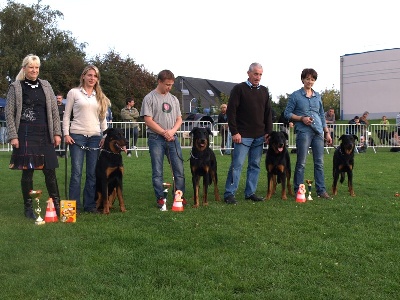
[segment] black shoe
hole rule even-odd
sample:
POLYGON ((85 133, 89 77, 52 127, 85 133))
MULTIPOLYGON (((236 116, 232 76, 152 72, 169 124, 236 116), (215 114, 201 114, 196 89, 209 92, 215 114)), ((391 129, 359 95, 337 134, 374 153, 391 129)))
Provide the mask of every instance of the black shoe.
POLYGON ((231 204, 236 205, 237 203, 236 199, 235 199, 234 195, 232 195, 228 196, 228 197, 224 199, 224 202, 227 204, 231 204))
POLYGON ((95 214, 100 214, 101 212, 96 209, 98 208, 95 208, 91 209, 83 210, 86 212, 84 213, 95 214))
POLYGON ((245 200, 252 200, 253 202, 257 202, 264 201, 264 198, 259 197, 254 194, 253 194, 250 196, 245 198, 245 200))

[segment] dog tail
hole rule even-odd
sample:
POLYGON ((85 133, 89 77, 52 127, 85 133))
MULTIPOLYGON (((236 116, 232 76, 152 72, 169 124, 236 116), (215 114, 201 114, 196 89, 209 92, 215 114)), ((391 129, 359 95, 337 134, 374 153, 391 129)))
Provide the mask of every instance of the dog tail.
POLYGON ((341 172, 340 175, 341 175, 340 178, 340 183, 342 184, 344 182, 345 178, 345 172, 341 172))

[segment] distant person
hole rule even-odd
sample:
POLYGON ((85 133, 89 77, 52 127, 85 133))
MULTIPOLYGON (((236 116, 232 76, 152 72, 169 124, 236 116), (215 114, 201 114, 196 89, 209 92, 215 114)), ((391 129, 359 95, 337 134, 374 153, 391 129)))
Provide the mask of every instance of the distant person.
POLYGON ((393 134, 390 140, 390 145, 395 146, 400 146, 400 138, 399 134, 395 131, 394 133, 393 131, 393 134))
POLYGON ((399 113, 396 117, 397 132, 399 136, 400 134, 400 111, 399 113))
POLYGON ((334 133, 335 129, 335 124, 336 122, 335 117, 335 113, 333 108, 328 108, 330 109, 326 112, 325 113, 325 121, 327 125, 330 132, 330 133, 332 140, 334 139, 335 135, 334 133))
MULTIPOLYGON (((63 95, 60 93, 59 92, 56 96, 58 108, 60 121, 62 122, 65 109, 65 105, 63 103, 63 95)), ((61 142, 61 143, 59 147, 60 150, 57 150, 57 155, 62 158, 64 157, 65 153, 65 143, 62 137, 61 142)), ((61 127, 62 129, 62 126, 61 127)))
POLYGON ((60 198, 55 169, 59 167, 55 148, 60 145, 61 137, 60 119, 54 92, 49 82, 38 78, 40 66, 40 60, 38 56, 29 53, 22 61, 22 67, 14 82, 10 85, 7 96, 5 111, 8 130, 8 138, 10 143, 13 148, 9 168, 15 170, 22 170, 21 186, 24 203, 24 213, 26 218, 35 219, 33 200, 29 193, 32 190, 40 189, 39 186, 34 187, 33 180, 34 170, 42 170, 45 177, 45 183, 49 196, 53 201, 57 215, 59 215, 60 209, 60 198))
POLYGON ((97 67, 93 65, 88 65, 83 71, 80 77, 80 83, 78 87, 73 88, 68 92, 63 121, 63 126, 65 143, 69 145, 71 157, 71 172, 69 188, 69 199, 76 200, 77 211, 81 213, 81 184, 83 164, 86 155, 85 182, 83 192, 83 210, 88 213, 97 213, 95 199, 96 179, 95 168, 100 149, 104 142, 103 133, 107 128, 106 113, 108 108, 109 100, 104 94, 100 85, 100 73, 97 67), (71 122, 69 122, 72 111, 74 116, 71 122))
MULTIPOLYGON (((163 174, 164 156, 167 156, 173 175, 174 183, 174 192, 180 189, 185 196, 185 181, 182 151, 180 143, 176 133, 180 129, 182 122, 182 117, 179 100, 173 95, 170 92, 174 84, 175 78, 173 73, 169 70, 163 70, 158 74, 157 81, 157 87, 144 97, 140 114, 144 119, 147 129, 148 144, 152 167, 152 181, 155 194, 157 207, 161 209, 164 203, 163 185, 164 179, 163 174)), ((186 205, 186 200, 182 196, 183 204, 186 205)))
POLYGON ((367 146, 366 141, 364 136, 360 136, 360 139, 359 144, 357 148, 358 152, 361 153, 365 153, 367 149, 367 146))
POLYGON ((368 129, 369 123, 370 123, 368 119, 369 113, 368 111, 365 111, 361 116, 359 120, 360 122, 361 127, 360 130, 360 134, 365 136, 366 140, 366 144, 368 144, 368 129))
POLYGON ((111 108, 111 101, 109 101, 107 110, 106 115, 106 120, 108 124, 108 128, 109 126, 110 128, 110 124, 108 123, 112 123, 113 121, 113 114, 111 108))
POLYGON ((283 110, 278 120, 278 123, 280 123, 283 125, 280 125, 280 131, 286 132, 289 136, 290 132, 290 128, 293 128, 294 126, 293 122, 292 122, 285 118, 284 113, 284 111, 283 110))
POLYGON ((273 131, 271 100, 269 98, 269 90, 264 86, 260 85, 263 69, 260 63, 252 63, 247 72, 248 77, 247 81, 235 85, 232 90, 229 99, 227 110, 229 129, 232 135, 232 139, 234 146, 232 158, 225 185, 224 200, 226 204, 238 204, 235 195, 238 188, 244 162, 246 157, 248 158, 246 185, 244 192, 244 196, 246 200, 257 201, 263 201, 264 199, 256 195, 256 191, 259 177, 261 156, 263 152, 263 144, 268 141, 269 134, 273 131))
POLYGON ((369 119, 368 121, 369 112, 367 111, 365 111, 360 118, 360 124, 363 124, 367 126, 369 125, 369 119))
POLYGON ((231 148, 229 147, 231 146, 227 145, 228 137, 229 127, 227 123, 227 115, 226 113, 227 109, 227 105, 223 103, 220 107, 220 114, 218 115, 218 119, 217 121, 219 125, 219 132, 221 136, 221 154, 230 154, 230 151, 227 153, 226 152, 225 148, 231 148))
MULTIPOLYGON (((129 148, 131 148, 136 149, 137 145, 137 142, 139 134, 139 129, 137 121, 138 117, 139 119, 139 114, 138 110, 134 107, 135 102, 133 97, 130 97, 126 99, 126 105, 121 111, 121 117, 124 122, 128 122, 128 124, 125 124, 125 136, 128 140, 130 145, 129 148), (133 140, 133 146, 132 148, 130 143, 131 139, 131 137, 133 140)), ((131 158, 131 150, 128 150, 127 154, 129 158, 130 156, 131 158)))
POLYGON ((356 116, 348 122, 349 125, 346 130, 346 134, 358 135, 360 131, 360 127, 361 127, 359 116, 356 116))
POLYGON ((383 144, 387 144, 389 141, 389 127, 390 123, 386 116, 382 116, 382 120, 380 122, 380 127, 378 137, 379 135, 380 143, 383 144))
POLYGON ((300 184, 304 184, 304 174, 307 155, 311 146, 314 164, 314 176, 317 195, 322 198, 329 199, 331 198, 326 190, 324 172, 324 140, 328 145, 332 144, 332 139, 328 128, 325 121, 325 116, 322 102, 320 94, 312 89, 318 75, 314 69, 304 69, 301 73, 301 80, 303 84, 302 88, 292 93, 289 98, 286 108, 284 112, 285 118, 291 120, 295 123, 297 158, 294 175, 294 190, 296 195, 300 184))

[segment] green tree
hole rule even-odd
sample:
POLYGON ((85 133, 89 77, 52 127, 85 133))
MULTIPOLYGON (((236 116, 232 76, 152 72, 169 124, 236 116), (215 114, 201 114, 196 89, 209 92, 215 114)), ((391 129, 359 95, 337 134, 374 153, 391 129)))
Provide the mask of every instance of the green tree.
POLYGON ((285 109, 287 105, 288 101, 290 95, 288 94, 284 95, 279 95, 278 98, 278 103, 274 102, 272 102, 272 106, 276 113, 277 118, 276 122, 278 121, 279 117, 281 114, 285 109))
POLYGON ((120 110, 126 105, 125 102, 126 98, 133 96, 135 99, 135 107, 140 111, 141 106, 144 96, 156 87, 157 84, 155 75, 146 70, 143 65, 136 64, 134 60, 128 56, 124 58, 118 53, 111 49, 108 53, 102 56, 95 56, 90 62, 98 67, 101 75, 101 85, 104 92, 111 101, 112 105, 111 108, 113 113, 114 121, 120 121, 120 110))
POLYGON ((20 69, 22 60, 26 55, 31 53, 39 56, 42 62, 40 74, 40 77, 50 81, 54 90, 65 93, 79 82, 79 76, 85 64, 85 44, 78 44, 69 31, 60 31, 57 27, 57 20, 63 17, 62 12, 55 10, 51 10, 49 6, 44 6, 40 4, 41 0, 29 7, 9 0, 6 6, 0 10, 0 96, 5 96, 7 92, 9 83, 7 79, 14 80, 20 69))

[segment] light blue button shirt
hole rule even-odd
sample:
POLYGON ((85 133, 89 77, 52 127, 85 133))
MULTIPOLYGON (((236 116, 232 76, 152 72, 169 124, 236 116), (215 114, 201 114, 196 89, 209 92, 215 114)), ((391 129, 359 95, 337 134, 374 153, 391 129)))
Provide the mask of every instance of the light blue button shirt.
POLYGON ((302 122, 295 122, 295 131, 308 132, 311 130, 323 134, 323 129, 326 125, 323 106, 320 94, 314 91, 311 97, 309 99, 306 95, 306 91, 302 88, 290 94, 290 96, 284 114, 286 119, 290 120, 293 114, 300 116, 308 116, 313 118, 313 122, 311 126, 307 126, 302 122))

